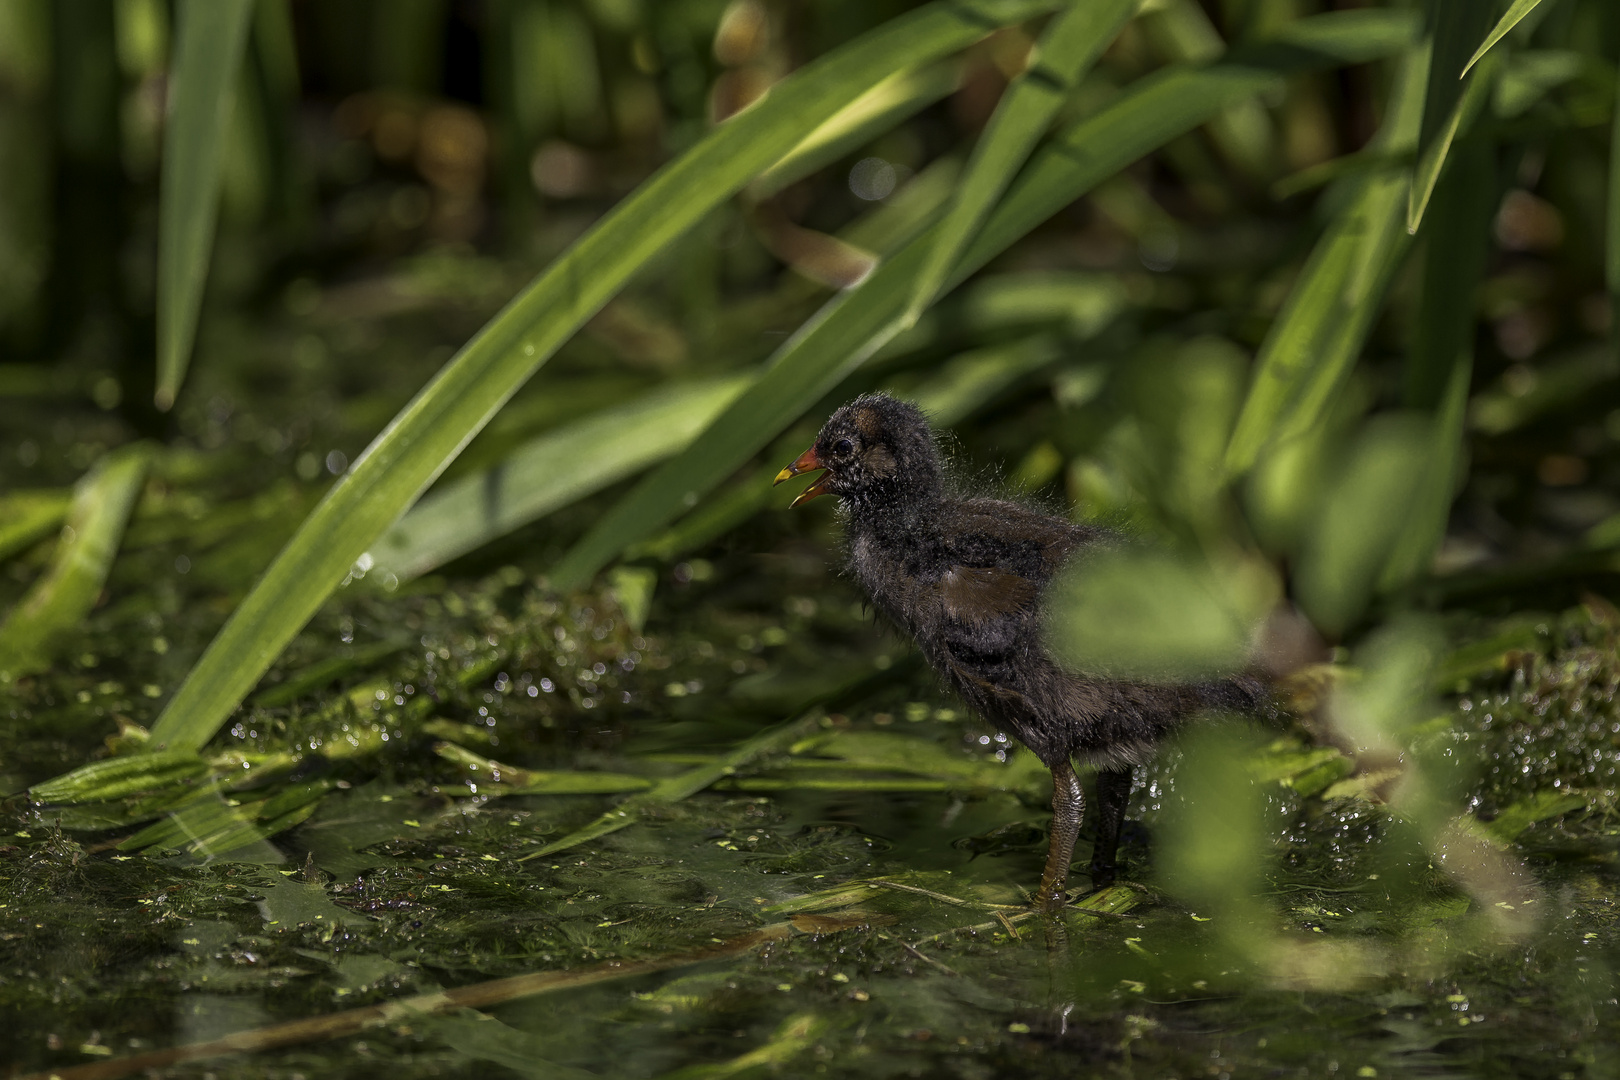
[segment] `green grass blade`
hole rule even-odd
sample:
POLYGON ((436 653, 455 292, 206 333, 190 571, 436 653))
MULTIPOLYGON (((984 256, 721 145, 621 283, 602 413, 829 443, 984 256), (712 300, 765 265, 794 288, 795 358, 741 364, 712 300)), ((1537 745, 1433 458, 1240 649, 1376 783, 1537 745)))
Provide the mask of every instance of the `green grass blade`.
POLYGON ((219 207, 219 192, 226 127, 253 6, 251 0, 181 0, 178 9, 178 45, 170 86, 171 111, 165 129, 160 195, 157 307, 157 368, 156 405, 164 411, 172 406, 184 377, 195 337, 219 207))
POLYGON ((62 638, 80 624, 99 598, 130 515, 143 488, 152 453, 148 445, 136 444, 109 453, 77 485, 71 510, 50 568, 0 626, 0 672, 15 677, 45 669, 62 638))
POLYGON ((1432 7, 1432 56, 1425 95, 1418 159, 1408 210, 1408 231, 1416 232, 1453 143, 1469 129, 1481 108, 1488 100, 1500 54, 1493 55, 1488 63, 1464 76, 1466 60, 1488 28, 1492 4, 1473 0, 1436 0, 1432 7))
POLYGON ((1481 64, 1469 77, 1466 90, 1456 103, 1442 128, 1419 155, 1409 199, 1407 227, 1409 232, 1416 233, 1449 157, 1452 146, 1467 133, 1489 100, 1498 67, 1496 56, 1481 64))
POLYGON ((523 444, 497 466, 461 478, 424 498, 379 539, 369 552, 375 573, 404 581, 427 572, 510 531, 619 480, 679 451, 749 384, 750 376, 733 377, 662 388, 623 406, 608 409, 523 444))
MULTIPOLYGON (((1283 37, 1218 65, 1174 67, 1145 78, 1099 113, 1076 124, 1038 152, 966 250, 951 279, 964 279, 1065 205, 1147 153, 1198 126, 1222 108, 1275 85, 1283 73, 1375 59, 1381 50, 1410 44, 1413 24, 1409 17, 1383 18, 1381 12, 1357 12, 1300 20, 1283 37)), ((628 546, 650 537, 735 471, 900 330, 900 321, 935 234, 929 231, 884 263, 858 288, 837 296, 777 352, 768 371, 683 452, 648 475, 592 527, 551 572, 552 583, 561 588, 579 587, 628 546)))
POLYGON ((975 0, 920 8, 802 68, 664 168, 599 221, 480 331, 393 420, 315 509, 221 630, 168 705, 152 731, 154 744, 184 749, 202 746, 360 557, 415 500, 517 389, 596 311, 671 242, 799 142, 803 135, 868 90, 882 73, 949 55, 1004 24, 1050 9, 1056 0, 975 0))
POLYGON ((1068 10, 1057 15, 1044 33, 1030 65, 1009 87, 972 154, 956 197, 940 227, 929 261, 917 278, 903 323, 909 326, 931 304, 972 237, 1046 131, 1069 93, 1139 6, 1134 0, 1094 0, 1072 4, 1068 10))
POLYGON ((760 757, 785 750, 818 728, 821 716, 818 710, 792 721, 771 728, 749 740, 722 758, 699 766, 660 782, 649 791, 630 797, 589 825, 565 836, 520 859, 526 861, 572 848, 620 830, 639 821, 639 811, 646 807, 670 804, 684 799, 735 773, 760 757))
POLYGON ((1491 228, 1500 196, 1494 147, 1481 138, 1471 138, 1455 149, 1456 165, 1442 181, 1428 228, 1422 292, 1405 374, 1405 404, 1435 415, 1434 441, 1417 502, 1379 583, 1386 592, 1427 570, 1444 536, 1462 458, 1465 420, 1473 369, 1478 288, 1486 269, 1491 228))
POLYGON ((1504 14, 1464 66, 1461 74, 1466 75, 1469 70, 1522 20, 1543 1, 1541 0, 1515 0, 1508 11, 1504 14))
MULTIPOLYGON (((1357 193, 1319 241, 1260 350, 1254 376, 1227 447, 1225 465, 1228 476, 1240 475, 1252 467, 1266 445, 1283 437, 1283 430, 1303 430, 1319 416, 1353 363, 1377 314, 1390 277, 1407 249, 1408 236, 1404 229, 1407 182, 1401 174, 1386 173, 1358 179, 1357 193)), ((1408 58, 1398 79, 1385 123, 1370 149, 1383 153, 1399 153, 1417 143, 1427 59, 1421 51, 1408 58)))

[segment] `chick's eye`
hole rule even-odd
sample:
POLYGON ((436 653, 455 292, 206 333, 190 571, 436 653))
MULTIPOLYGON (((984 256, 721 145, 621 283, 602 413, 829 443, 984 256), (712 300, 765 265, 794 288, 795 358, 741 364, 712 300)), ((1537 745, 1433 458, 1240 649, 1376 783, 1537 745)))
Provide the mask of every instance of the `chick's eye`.
POLYGON ((844 456, 850 454, 853 449, 853 445, 850 439, 845 438, 839 440, 833 445, 833 453, 839 456, 844 456))

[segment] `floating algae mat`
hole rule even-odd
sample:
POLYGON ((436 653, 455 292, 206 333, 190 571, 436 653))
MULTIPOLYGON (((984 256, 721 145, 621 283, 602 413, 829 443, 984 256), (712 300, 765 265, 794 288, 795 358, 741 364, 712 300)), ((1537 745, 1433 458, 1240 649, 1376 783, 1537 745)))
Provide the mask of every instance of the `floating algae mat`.
MULTIPOLYGON (((1298 725, 1209 724, 1189 733, 1138 781, 1122 884, 1078 902, 1059 925, 1033 918, 1024 905, 1044 853, 1046 772, 1024 751, 976 725, 814 560, 737 560, 667 571, 642 630, 614 592, 554 595, 510 567, 462 587, 347 593, 303 633, 251 702, 201 755, 112 754, 52 782, 112 731, 115 750, 138 744, 154 710, 138 672, 162 669, 152 640, 192 633, 149 611, 104 612, 71 665, 4 687, 6 780, 13 790, 0 835, 0 986, 11 1071, 61 1075, 414 1076, 1006 1075, 1603 1076, 1615 1068, 1615 771, 1620 765, 1615 628, 1598 608, 1505 625, 1481 624, 1435 668, 1446 683, 1391 758, 1298 725)), ((1364 670, 1339 672, 1335 686, 1365 689, 1383 677, 1371 653, 1364 670)))

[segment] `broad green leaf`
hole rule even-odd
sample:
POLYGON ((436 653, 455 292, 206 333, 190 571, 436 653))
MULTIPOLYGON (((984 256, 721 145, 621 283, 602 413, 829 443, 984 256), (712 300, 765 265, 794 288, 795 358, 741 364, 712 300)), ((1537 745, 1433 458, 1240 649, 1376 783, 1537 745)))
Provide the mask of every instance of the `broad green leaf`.
POLYGON ((76 628, 94 607, 102 591, 130 515, 143 488, 152 453, 149 445, 136 444, 108 453, 76 486, 72 505, 50 568, 0 625, 0 672, 15 677, 45 669, 64 636, 76 628))
POLYGON ((1298 561, 1296 580, 1298 600, 1316 625, 1331 633, 1343 633, 1360 617, 1390 562, 1391 556, 1425 492, 1425 467, 1434 447, 1434 424, 1413 416, 1386 416, 1369 425, 1355 446, 1341 475, 1324 499, 1315 530, 1298 561))
POLYGON ((361 566, 395 583, 414 578, 554 510, 613 483, 679 451, 748 385, 750 376, 734 377, 663 387, 625 405, 600 412, 524 443, 497 466, 463 477, 429 494, 389 529, 360 561, 361 566))
POLYGON ((165 129, 160 195, 157 306, 157 408, 170 409, 182 383, 193 346, 219 208, 219 191, 227 122, 253 7, 252 0, 180 0, 178 11, 178 42, 169 89, 170 114, 165 129))
POLYGON ((1523 19, 1543 1, 1541 0, 1514 0, 1512 5, 1496 24, 1464 66, 1459 78, 1466 73, 1523 19))
POLYGON ((1214 564, 1155 551, 1113 550, 1090 555, 1054 583, 1048 644, 1067 668, 1102 677, 1179 681, 1212 677, 1244 668, 1255 630, 1278 598, 1278 583, 1263 563, 1232 560, 1214 564))
MULTIPOLYGON (((950 280, 959 282, 1085 191, 1164 143, 1191 130, 1227 105, 1276 85, 1282 73, 1376 58, 1389 48, 1409 44, 1414 24, 1405 14, 1390 19, 1384 12, 1352 12, 1300 20, 1284 36, 1216 65, 1171 68, 1145 78, 1097 114, 1077 123, 1037 153, 968 247, 950 280)), ((835 297, 774 355, 769 370, 681 454, 647 476, 594 525, 552 571, 552 582, 562 588, 579 587, 628 546, 649 537, 719 484, 899 332, 915 277, 925 263, 934 233, 928 232, 885 262, 858 288, 835 297)))
POLYGON ((1055 17, 1040 39, 1028 68, 1009 86, 973 152, 954 200, 938 231, 929 260, 916 280, 903 322, 910 326, 933 301, 966 246, 1043 135, 1071 91, 1136 10, 1136 0, 1099 0, 1075 3, 1055 17))
MULTIPOLYGON (((1400 173, 1383 173, 1356 179, 1355 193, 1315 247, 1260 350, 1250 388, 1227 446, 1225 465, 1228 477, 1249 471, 1266 446, 1307 430, 1320 418, 1355 361, 1380 308, 1388 283, 1410 244, 1404 227, 1408 182, 1400 173)), ((1422 117, 1423 85, 1427 75, 1427 56, 1419 51, 1405 59, 1385 122, 1369 149, 1379 153, 1398 154, 1415 146, 1422 117)))
POLYGON ((377 538, 406 510, 512 394, 592 315, 675 239, 802 140, 803 134, 836 114, 888 72, 950 55, 1004 24, 1050 9, 1056 0, 966 0, 922 7, 803 67, 664 168, 598 222, 472 338, 394 419, 317 506, 212 642, 152 729, 155 745, 200 748, 377 538))
POLYGON ((1163 883, 1207 919, 1214 917, 1216 931, 1229 939, 1243 934, 1255 912, 1255 894, 1262 889, 1269 845, 1265 799, 1256 780, 1244 766, 1254 753, 1252 738, 1223 727, 1197 727, 1187 738, 1183 766, 1178 772, 1176 800, 1167 806, 1160 859, 1163 883))

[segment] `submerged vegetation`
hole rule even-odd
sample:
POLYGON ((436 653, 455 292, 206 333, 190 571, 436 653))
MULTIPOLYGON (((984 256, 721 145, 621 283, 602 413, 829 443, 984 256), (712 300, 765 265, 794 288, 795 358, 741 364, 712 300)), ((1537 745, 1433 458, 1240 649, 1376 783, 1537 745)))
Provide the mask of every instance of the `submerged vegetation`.
POLYGON ((72 1076, 624 1075, 1608 1076, 1616 1070, 1620 752, 1620 391, 1619 9, 1604 0, 1336 4, 1311 0, 942 0, 933 4, 690 0, 177 0, 0 0, 0 885, 0 1001, 7 1070, 72 1076), (947 435, 956 475, 1144 538, 1064 583, 1052 641, 1077 668, 1155 679, 1268 664, 1287 706, 1269 719, 1212 718, 1166 749, 1133 794, 1121 881, 1043 921, 1027 905, 1044 850, 1050 780, 1034 757, 952 701, 838 574, 838 525, 821 501, 791 515, 770 481, 840 401, 878 387, 918 401, 947 435))

